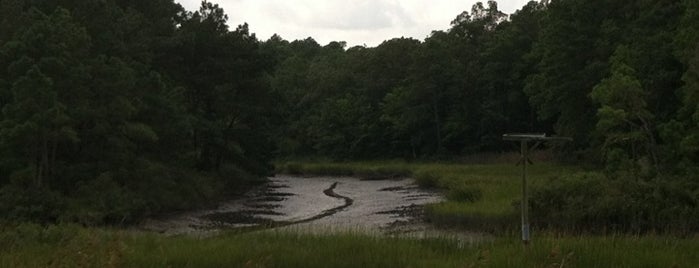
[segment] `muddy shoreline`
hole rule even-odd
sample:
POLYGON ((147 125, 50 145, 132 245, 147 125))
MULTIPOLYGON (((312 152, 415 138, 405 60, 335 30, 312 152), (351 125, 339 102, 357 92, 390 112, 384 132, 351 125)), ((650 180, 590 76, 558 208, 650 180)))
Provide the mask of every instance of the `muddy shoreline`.
POLYGON ((352 230, 361 230, 377 233, 400 233, 400 230, 423 228, 422 209, 425 204, 434 203, 444 199, 440 193, 419 188, 409 178, 395 178, 380 180, 366 180, 348 177, 301 177, 289 175, 280 175, 270 178, 266 185, 249 191, 239 198, 221 203, 217 208, 190 211, 156 219, 150 219, 143 223, 139 229, 169 234, 203 234, 231 229, 245 229, 254 230, 278 228, 352 230))

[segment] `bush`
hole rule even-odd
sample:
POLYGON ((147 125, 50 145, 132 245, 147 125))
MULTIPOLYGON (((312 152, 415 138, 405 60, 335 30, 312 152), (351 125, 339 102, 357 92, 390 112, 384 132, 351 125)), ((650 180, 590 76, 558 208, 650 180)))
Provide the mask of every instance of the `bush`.
POLYGON ((29 187, 11 184, 0 188, 0 218, 10 221, 31 221, 39 223, 47 223, 54 222, 64 210, 64 199, 59 193, 44 187, 29 187))
POLYGON ((411 175, 411 171, 408 169, 403 167, 383 166, 368 169, 363 172, 365 174, 357 174, 367 179, 388 179, 395 178, 408 177, 411 175))
POLYGON ((260 176, 254 175, 233 164, 225 164, 219 169, 218 173, 218 177, 222 179, 225 186, 227 190, 232 191, 237 191, 243 189, 247 189, 246 185, 255 184, 259 184, 264 182, 265 178, 260 176))
POLYGON ((433 188, 439 186, 439 178, 440 178, 435 172, 431 172, 427 170, 419 170, 414 174, 414 178, 416 182, 420 187, 427 188, 433 188))
POLYGON ((629 176, 610 178, 598 173, 581 173, 568 177, 556 178, 534 188, 531 199, 532 217, 536 224, 547 227, 561 229, 599 233, 600 232, 629 232, 638 233, 654 231, 659 232, 687 233, 699 230, 699 186, 687 179, 673 178, 655 178, 650 180, 640 179, 629 176))
POLYGON ((294 162, 290 163, 287 163, 282 166, 279 171, 280 172, 289 174, 294 175, 300 175, 303 173, 302 170, 302 165, 298 163, 292 163, 294 162))
POLYGON ((95 179, 87 182, 78 184, 74 197, 70 199, 69 203, 71 204, 68 210, 62 217, 63 220, 79 223, 85 225, 97 225, 105 223, 115 223, 122 224, 134 221, 143 215, 144 205, 141 199, 115 182, 110 173, 104 173, 95 179))

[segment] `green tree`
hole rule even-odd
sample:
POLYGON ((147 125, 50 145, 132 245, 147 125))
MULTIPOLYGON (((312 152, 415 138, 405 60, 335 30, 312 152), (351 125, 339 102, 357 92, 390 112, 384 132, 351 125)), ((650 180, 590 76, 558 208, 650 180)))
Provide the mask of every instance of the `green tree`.
POLYGON ((679 155, 678 158, 672 158, 678 162, 683 173, 690 174, 696 174, 697 170, 696 166, 699 161, 699 47, 699 30, 697 30, 696 23, 699 23, 699 4, 695 1, 682 1, 684 13, 681 19, 675 40, 675 47, 676 55, 686 68, 681 80, 685 83, 680 89, 681 105, 677 113, 677 119, 665 124, 662 133, 662 137, 669 145, 669 150, 673 151, 674 155, 679 155))
POLYGON ((26 74, 15 81, 12 88, 14 100, 3 107, 3 119, 0 123, 1 129, 0 134, 2 146, 12 148, 21 153, 17 157, 27 165, 26 169, 17 170, 14 174, 23 173, 31 176, 36 187, 41 187, 56 175, 57 161, 57 147, 70 143, 78 142, 78 137, 72 125, 71 119, 66 113, 66 106, 58 101, 56 92, 50 78, 46 77, 36 66, 28 70, 26 74))
POLYGON ((22 27, 23 23, 22 19, 24 11, 24 0, 5 0, 0 3, 0 44, 5 42, 11 39, 14 34, 18 29, 22 27))
POLYGON ((389 123, 393 129, 395 141, 400 144, 414 157, 430 155, 445 154, 444 139, 453 133, 444 132, 444 125, 450 110, 459 99, 459 91, 461 83, 460 69, 462 70, 460 62, 453 58, 450 49, 449 36, 443 32, 433 32, 432 36, 425 41, 412 55, 414 64, 410 67, 408 77, 398 86, 385 96, 383 110, 382 120, 389 123))
POLYGON ((597 41, 602 24, 610 14, 618 11, 608 6, 602 1, 592 3, 585 1, 574 0, 566 1, 550 1, 545 7, 546 11, 543 15, 541 23, 542 27, 531 56, 537 59, 536 73, 529 76, 525 89, 531 104, 535 108, 540 120, 555 120, 555 132, 561 135, 573 137, 575 147, 584 149, 589 143, 589 135, 594 127, 595 115, 595 110, 590 100, 587 96, 592 88, 601 80, 608 57, 611 53, 606 46, 599 47, 597 41))
MULTIPOLYGON (((647 103, 645 99, 648 95, 647 91, 643 89, 641 83, 636 76, 635 70, 625 63, 633 56, 627 46, 619 46, 610 61, 611 68, 610 77, 603 79, 593 90, 590 95, 593 100, 601 105, 597 113, 599 120, 596 126, 596 131, 603 141, 600 149, 605 155, 605 159, 612 168, 619 168, 619 164, 630 159, 634 161, 644 161, 654 167, 658 166, 658 161, 656 149, 657 145, 655 135, 654 116, 647 110, 647 103)), ((625 168, 634 168, 626 166, 625 168)))
POLYGON ((268 163, 270 155, 267 144, 268 136, 266 131, 269 127, 266 122, 269 115, 268 108, 272 105, 269 101, 268 88, 263 77, 266 67, 263 62, 256 60, 260 57, 257 38, 250 33, 247 24, 241 25, 234 31, 229 31, 226 24, 228 17, 219 6, 204 1, 199 11, 185 14, 179 29, 174 35, 171 46, 167 48, 170 53, 178 56, 166 60, 163 64, 167 73, 178 84, 183 86, 186 111, 189 115, 187 131, 189 138, 188 147, 195 167, 203 171, 217 171, 226 164, 240 165, 243 169, 256 174, 267 174, 271 168, 268 163))
POLYGON ((0 49, 3 56, 0 60, 4 66, 8 66, 6 77, 8 78, 10 87, 6 93, 8 98, 2 108, 2 140, 1 144, 7 157, 15 160, 16 168, 23 168, 14 172, 30 174, 38 187, 57 176, 57 165, 61 160, 58 155, 59 147, 78 142, 79 138, 74 128, 75 121, 70 117, 67 105, 62 101, 71 90, 61 81, 77 75, 70 74, 65 78, 63 71, 68 70, 76 73, 80 72, 77 62, 83 57, 89 41, 84 29, 74 23, 68 11, 64 9, 57 9, 50 17, 33 8, 28 14, 33 19, 33 24, 24 29, 23 33, 7 43, 0 49))
POLYGON ((693 57, 689 62, 689 67, 683 77, 685 84, 682 90, 683 104, 680 110, 679 116, 679 120, 681 127, 676 127, 677 129, 668 128, 668 136, 673 135, 675 141, 679 141, 679 147, 673 147, 679 149, 681 153, 690 163, 684 163, 687 167, 696 166, 695 164, 699 161, 699 48, 697 51, 693 57), (685 134, 677 136, 678 133, 685 134))
POLYGON ((504 20, 503 14, 497 10, 497 6, 491 3, 486 11, 482 6, 475 6, 473 13, 482 15, 474 17, 470 23, 479 34, 473 36, 473 40, 463 41, 470 44, 468 49, 472 55, 468 57, 465 89, 470 97, 478 100, 468 104, 478 108, 469 112, 472 116, 457 125, 471 125, 470 136, 459 138, 470 141, 469 151, 482 150, 498 150, 503 148, 501 137, 502 133, 515 132, 550 131, 550 123, 537 121, 533 111, 529 105, 527 97, 523 90, 527 76, 533 74, 536 63, 528 56, 539 33, 539 20, 543 13, 542 6, 535 2, 531 2, 511 16, 509 20, 504 20))
POLYGON ((3 1, 0 6, 3 23, 0 30, 0 147, 0 198, 3 204, 3 215, 17 219, 55 220, 59 218, 88 224, 130 222, 142 216, 169 209, 190 207, 222 194, 244 179, 266 175, 270 171, 269 108, 273 105, 267 95, 267 83, 262 74, 271 63, 261 59, 257 40, 244 25, 233 31, 227 30, 225 13, 215 5, 205 2, 199 12, 186 12, 171 0, 143 1, 120 0, 86 1, 59 0, 55 1, 3 1))

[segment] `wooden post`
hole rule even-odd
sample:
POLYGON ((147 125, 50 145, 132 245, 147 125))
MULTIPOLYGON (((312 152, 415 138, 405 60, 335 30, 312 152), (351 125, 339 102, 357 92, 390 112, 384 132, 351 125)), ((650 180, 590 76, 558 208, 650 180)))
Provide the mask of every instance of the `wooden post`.
POLYGON ((527 178, 527 165, 529 162, 529 151, 534 150, 543 142, 550 141, 572 141, 572 139, 568 137, 546 137, 546 134, 538 133, 515 133, 511 134, 503 134, 503 140, 508 141, 520 141, 520 149, 521 157, 520 162, 522 165, 522 189, 521 212, 521 223, 522 241, 526 248, 530 241, 529 205, 527 178), (528 141, 534 141, 536 142, 532 147, 528 147, 528 141))
POLYGON ((526 173, 527 175, 528 154, 528 146, 527 141, 523 140, 521 141, 522 171, 522 190, 521 213, 521 223, 522 241, 525 246, 528 245, 530 238, 530 233, 528 211, 528 197, 527 180, 526 173))

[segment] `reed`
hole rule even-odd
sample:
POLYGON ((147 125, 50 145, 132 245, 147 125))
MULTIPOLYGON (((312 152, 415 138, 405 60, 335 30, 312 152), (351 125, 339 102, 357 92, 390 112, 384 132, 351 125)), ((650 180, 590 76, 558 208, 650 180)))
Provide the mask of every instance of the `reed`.
POLYGON ((606 236, 571 236, 543 233, 526 248, 511 236, 504 235, 476 243, 464 243, 453 237, 419 239, 370 235, 358 232, 307 233, 289 230, 242 233, 231 231, 214 236, 202 238, 190 236, 167 236, 154 233, 106 229, 93 229, 71 226, 16 226, 0 230, 3 245, 0 249, 0 267, 7 267, 695 267, 699 260, 699 240, 695 237, 682 238, 649 235, 639 236, 628 235, 606 236))
MULTIPOLYGON (((502 159, 510 160, 510 154, 485 156, 473 159, 501 159, 488 164, 472 164, 475 160, 471 159, 467 162, 426 163, 397 161, 351 162, 342 163, 330 162, 293 162, 281 163, 277 165, 278 172, 314 176, 353 176, 363 178, 411 177, 422 187, 439 189, 445 192, 446 202, 426 206, 427 220, 440 226, 464 228, 491 231, 501 231, 516 228, 518 223, 516 219, 519 212, 519 205, 521 186, 521 167, 515 166, 512 162, 504 163, 502 159)), ((529 167, 528 176, 532 184, 543 183, 549 178, 563 176, 577 172, 581 168, 542 162, 529 167)))

